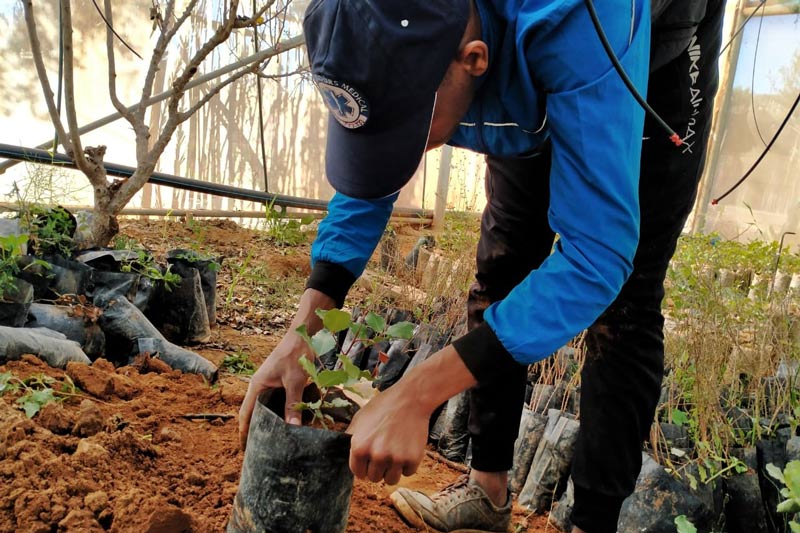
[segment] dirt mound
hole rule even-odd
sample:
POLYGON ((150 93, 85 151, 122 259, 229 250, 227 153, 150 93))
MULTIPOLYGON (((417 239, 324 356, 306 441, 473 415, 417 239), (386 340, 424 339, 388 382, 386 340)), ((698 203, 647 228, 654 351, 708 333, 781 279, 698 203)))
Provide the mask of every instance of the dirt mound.
MULTIPOLYGON (((205 533, 223 532, 236 493, 243 455, 239 449, 236 415, 247 388, 246 380, 225 374, 212 386, 199 377, 172 370, 157 359, 143 358, 116 370, 111 363, 100 359, 92 365, 69 365, 65 371, 50 368, 39 359, 27 356, 0 366, 0 372, 10 372, 21 380, 43 376, 55 378, 53 388, 64 386, 69 395, 62 402, 46 404, 33 419, 26 418, 16 401, 22 392, 0 394, 0 533, 56 532, 205 533), (230 419, 188 420, 184 415, 200 413, 234 415, 230 419)), ((227 221, 195 223, 128 221, 123 224, 125 233, 159 254, 171 248, 197 246, 214 255, 229 258, 232 265, 248 263, 254 272, 247 284, 240 273, 224 265, 217 283, 232 292, 231 304, 223 309, 222 320, 212 332, 212 341, 194 348, 218 366, 227 354, 244 352, 258 365, 278 343, 289 322, 309 269, 308 245, 275 248, 258 234, 227 221)), ((418 530, 403 523, 387 500, 392 489, 381 484, 355 482, 347 533, 410 533, 418 530)), ((456 479, 461 473, 427 457, 415 476, 402 482, 406 486, 432 491, 456 479)), ((544 532, 544 517, 529 517, 517 510, 512 532, 544 532)))
MULTIPOLYGON (((182 418, 187 413, 235 414, 248 384, 234 376, 224 376, 218 384, 210 387, 197 376, 173 372, 140 374, 134 367, 114 368, 104 362, 63 371, 44 366, 32 357, 0 366, 0 372, 9 372, 22 379, 42 374, 61 380, 67 375, 82 383, 81 393, 62 402, 48 404, 30 421, 15 405, 16 394, 7 393, 0 397, 0 532, 127 532, 134 533, 222 532, 236 492, 241 462, 236 420, 192 421, 182 418), (119 380, 135 385, 122 396, 116 392, 119 380), (88 396, 89 389, 96 391, 97 396, 88 396)), ((402 523, 387 501, 391 488, 378 483, 356 482, 347 532, 409 533, 417 530, 402 523)), ((455 479, 460 473, 427 457, 417 476, 402 481, 405 485, 430 491, 455 479)), ((525 516, 520 513, 515 522, 521 523, 525 516)))

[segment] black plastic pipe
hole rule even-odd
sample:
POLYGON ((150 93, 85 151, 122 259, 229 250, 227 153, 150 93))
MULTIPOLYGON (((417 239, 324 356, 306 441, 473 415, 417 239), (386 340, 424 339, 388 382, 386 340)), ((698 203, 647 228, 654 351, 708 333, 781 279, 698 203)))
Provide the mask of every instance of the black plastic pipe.
MULTIPOLYGON (((324 200, 309 199, 265 192, 191 179, 166 173, 154 172, 148 180, 150 184, 162 185, 185 190, 279 206, 323 211, 327 209, 328 202, 324 200)), ((67 156, 63 154, 52 154, 44 150, 0 143, 0 158, 10 159, 71 168, 77 168, 74 162, 67 156)), ((135 171, 134 167, 107 162, 103 162, 107 175, 125 178, 131 177, 135 171)), ((433 216, 431 211, 409 208, 394 208, 394 215, 428 217, 433 216)))

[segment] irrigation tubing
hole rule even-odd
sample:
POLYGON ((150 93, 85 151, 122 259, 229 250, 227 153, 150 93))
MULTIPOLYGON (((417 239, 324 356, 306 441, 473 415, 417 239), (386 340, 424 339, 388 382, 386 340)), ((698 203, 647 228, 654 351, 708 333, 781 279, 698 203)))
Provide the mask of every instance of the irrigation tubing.
POLYGON ((745 174, 729 189, 724 193, 711 201, 711 205, 716 205, 733 192, 753 173, 770 150, 779 137, 800 102, 800 93, 799 93, 791 108, 778 129, 759 157, 745 174))
POLYGON ((766 0, 762 0, 761 2, 753 11, 743 22, 731 37, 727 43, 721 48, 720 53, 718 57, 720 57, 735 40, 745 27, 748 22, 752 19, 759 10, 761 8, 766 4, 766 0))
MULTIPOLYGON (((168 186, 180 189, 266 204, 272 204, 284 207, 325 211, 329 202, 325 200, 303 198, 260 191, 191 179, 179 176, 158 172, 154 172, 148 180, 151 184, 168 186)), ((43 150, 0 143, 0 158, 5 158, 42 164, 56 165, 67 168, 77 168, 73 160, 62 154, 54 154, 43 150)), ((103 162, 107 175, 125 178, 131 177, 136 172, 134 167, 107 162, 103 162)), ((431 211, 409 208, 394 208, 394 215, 426 217, 431 216, 431 211)))
POLYGON ((607 55, 613 66, 629 91, 638 103, 659 125, 668 135, 670 141, 677 146, 681 146, 684 142, 681 138, 674 130, 647 102, 638 91, 630 79, 616 56, 613 49, 610 44, 597 14, 592 0, 583 0, 588 11, 596 32, 607 55))

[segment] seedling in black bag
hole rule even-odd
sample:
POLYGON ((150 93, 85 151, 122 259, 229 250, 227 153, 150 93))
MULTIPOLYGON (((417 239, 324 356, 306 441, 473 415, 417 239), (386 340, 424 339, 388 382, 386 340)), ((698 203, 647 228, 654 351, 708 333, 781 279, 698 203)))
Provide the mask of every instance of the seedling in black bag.
POLYGON ((351 407, 351 403, 343 398, 326 399, 331 388, 338 387, 362 395, 354 386, 361 382, 373 380, 369 371, 359 369, 347 355, 352 345, 359 340, 366 348, 384 340, 403 339, 411 339, 415 326, 409 322, 401 322, 387 327, 385 319, 373 312, 367 313, 363 324, 353 321, 349 313, 336 309, 326 311, 319 309, 315 313, 322 319, 324 328, 312 337, 308 335, 305 325, 296 329, 297 333, 306 340, 313 354, 313 359, 338 347, 339 353, 337 358, 341 366, 333 370, 319 370, 314 362, 305 356, 299 359, 300 364, 320 391, 320 399, 313 402, 300 402, 294 407, 298 410, 308 410, 323 427, 327 428, 326 422, 333 423, 332 417, 324 412, 331 409, 351 407), (353 339, 349 347, 339 347, 337 341, 337 334, 349 329, 353 339))

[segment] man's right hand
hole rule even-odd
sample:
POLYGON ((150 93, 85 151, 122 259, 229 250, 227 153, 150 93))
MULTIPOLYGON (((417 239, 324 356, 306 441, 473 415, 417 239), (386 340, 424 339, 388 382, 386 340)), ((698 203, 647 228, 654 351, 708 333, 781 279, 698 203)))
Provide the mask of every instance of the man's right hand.
POLYGON ((310 360, 314 358, 312 351, 304 339, 294 330, 304 324, 311 335, 321 328, 321 321, 314 312, 319 308, 328 310, 334 307, 334 301, 317 290, 307 289, 301 298, 298 312, 287 333, 278 345, 265 360, 252 377, 245 397, 239 411, 239 434, 242 449, 245 450, 251 418, 258 397, 268 389, 285 388, 286 398, 284 418, 287 423, 297 425, 301 424, 301 412, 294 410, 294 405, 302 400, 302 395, 308 376, 297 361, 305 354, 310 360))

